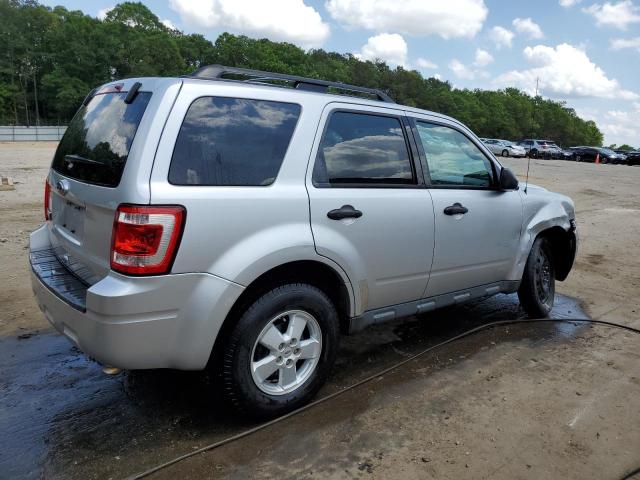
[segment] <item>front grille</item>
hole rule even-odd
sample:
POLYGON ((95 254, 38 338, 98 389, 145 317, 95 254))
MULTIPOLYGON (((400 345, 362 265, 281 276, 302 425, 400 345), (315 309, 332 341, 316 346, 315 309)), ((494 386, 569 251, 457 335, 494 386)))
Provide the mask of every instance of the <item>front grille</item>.
POLYGON ((33 271, 45 286, 57 296, 74 308, 83 312, 86 311, 86 294, 88 287, 86 284, 73 274, 58 260, 57 252, 52 248, 31 251, 29 255, 30 263, 33 271))

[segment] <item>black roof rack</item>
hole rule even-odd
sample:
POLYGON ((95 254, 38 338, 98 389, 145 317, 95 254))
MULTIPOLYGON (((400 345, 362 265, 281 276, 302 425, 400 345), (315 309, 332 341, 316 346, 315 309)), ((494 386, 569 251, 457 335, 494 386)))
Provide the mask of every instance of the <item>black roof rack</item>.
POLYGON ((218 79, 228 79, 227 76, 244 77, 249 77, 243 81, 247 82, 273 84, 267 83, 274 81, 291 83, 294 88, 302 90, 326 93, 333 93, 328 90, 332 89, 348 93, 348 92, 365 94, 384 102, 395 103, 392 98, 380 90, 340 83, 285 74, 261 71, 249 69, 230 67, 219 65, 208 65, 200 68, 186 77, 215 80, 218 79))

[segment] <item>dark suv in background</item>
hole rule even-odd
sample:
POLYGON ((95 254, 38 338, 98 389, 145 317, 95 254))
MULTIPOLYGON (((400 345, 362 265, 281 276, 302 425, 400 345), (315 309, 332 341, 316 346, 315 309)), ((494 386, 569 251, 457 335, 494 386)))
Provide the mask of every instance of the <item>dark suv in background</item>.
POLYGON ((624 163, 628 165, 640 165, 640 151, 630 151, 620 150, 616 150, 614 151, 618 154, 624 155, 625 159, 626 159, 624 163))
POLYGON ((586 146, 580 146, 576 147, 571 147, 574 153, 574 160, 578 162, 585 162, 594 163, 598 155, 600 156, 600 162, 605 163, 618 164, 627 163, 625 156, 617 153, 610 149, 606 148, 586 146))

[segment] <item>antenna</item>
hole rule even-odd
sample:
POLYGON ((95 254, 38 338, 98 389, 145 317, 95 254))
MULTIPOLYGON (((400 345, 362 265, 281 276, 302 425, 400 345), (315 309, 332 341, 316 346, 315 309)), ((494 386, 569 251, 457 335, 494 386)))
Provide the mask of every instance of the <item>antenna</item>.
MULTIPOLYGON (((531 138, 533 141, 534 133, 534 126, 535 116, 537 108, 538 87, 539 81, 539 76, 536 79, 536 87, 535 91, 534 104, 532 112, 531 123, 531 138)), ((531 154, 529 150, 526 176, 524 192, 526 194, 528 190, 528 184, 529 172, 530 168, 531 154)))

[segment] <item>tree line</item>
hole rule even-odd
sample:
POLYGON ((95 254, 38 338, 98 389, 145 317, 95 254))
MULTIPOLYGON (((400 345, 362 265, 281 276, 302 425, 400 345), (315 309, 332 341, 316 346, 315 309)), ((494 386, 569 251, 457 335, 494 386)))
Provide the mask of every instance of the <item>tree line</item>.
POLYGON ((350 54, 343 54, 316 49, 306 51, 292 44, 223 33, 213 43, 200 34, 187 34, 167 27, 142 3, 126 2, 118 5, 102 20, 59 6, 52 8, 41 5, 35 0, 0 0, 0 124, 32 125, 39 124, 64 124, 69 121, 85 96, 95 86, 117 79, 141 76, 176 76, 191 72, 203 65, 215 63, 312 77, 381 89, 387 92, 399 103, 447 114, 465 123, 479 136, 505 139, 539 138, 552 139, 562 145, 602 145, 603 137, 595 122, 583 120, 562 102, 532 96, 515 88, 494 91, 453 88, 449 82, 433 78, 424 78, 419 72, 400 67, 392 68, 382 61, 363 61, 350 54))

